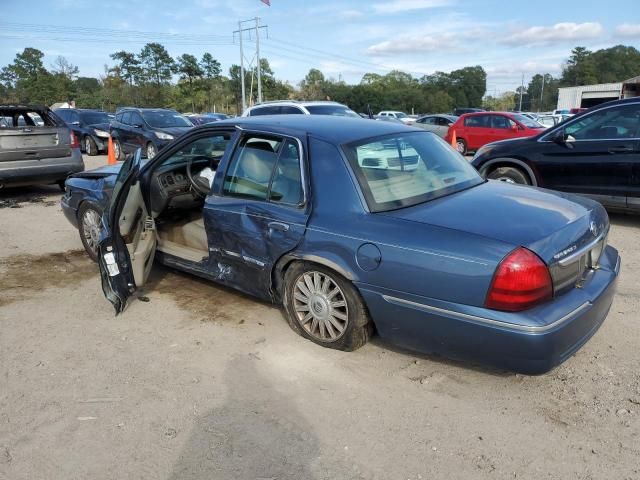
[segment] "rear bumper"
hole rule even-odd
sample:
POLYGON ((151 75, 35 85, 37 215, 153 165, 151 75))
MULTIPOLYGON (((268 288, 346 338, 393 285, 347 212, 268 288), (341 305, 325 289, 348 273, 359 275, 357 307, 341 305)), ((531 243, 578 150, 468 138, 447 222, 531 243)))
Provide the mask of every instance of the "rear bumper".
POLYGON ((381 291, 366 285, 358 285, 381 337, 403 347, 425 353, 434 353, 461 360, 469 360, 504 369, 529 374, 545 373, 566 360, 593 336, 605 319, 614 297, 620 265, 620 257, 614 248, 608 246, 602 257, 600 269, 591 273, 583 288, 576 288, 546 304, 517 314, 494 311, 482 308, 451 304, 390 291, 381 291))
POLYGON ((5 162, 0 163, 0 185, 5 186, 20 186, 24 185, 53 183, 64 180, 71 174, 83 171, 85 167, 81 153, 79 148, 73 148, 71 156, 58 158, 46 158, 34 160, 25 160, 5 162))

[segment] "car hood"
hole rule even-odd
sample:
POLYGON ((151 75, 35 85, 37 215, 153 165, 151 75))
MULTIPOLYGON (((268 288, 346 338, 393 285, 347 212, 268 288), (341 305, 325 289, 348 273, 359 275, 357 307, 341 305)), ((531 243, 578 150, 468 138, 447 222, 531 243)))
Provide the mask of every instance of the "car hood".
MULTIPOLYGON (((110 165, 106 165, 98 168, 77 173, 71 176, 77 178, 102 178, 118 174, 122 166, 122 162, 117 162, 116 164, 110 165)), ((148 160, 146 159, 141 159, 141 168, 145 165, 148 160)))
POLYGON ((108 123, 97 123, 99 124, 95 124, 87 125, 87 127, 95 129, 102 130, 108 132, 110 127, 110 124, 108 123))
POLYGON ((514 246, 524 246, 534 251, 546 261, 551 261, 557 253, 571 245, 579 246, 593 239, 591 221, 595 222, 597 231, 601 232, 608 228, 608 218, 603 208, 595 202, 585 198, 537 188, 514 185, 496 181, 489 181, 475 187, 429 202, 412 207, 389 212, 383 214, 413 222, 424 223, 479 235, 508 243, 514 246))
POLYGON ((188 131, 194 127, 192 126, 189 126, 185 127, 175 127, 159 128, 155 128, 152 130, 167 133, 172 135, 176 138, 180 136, 188 131))

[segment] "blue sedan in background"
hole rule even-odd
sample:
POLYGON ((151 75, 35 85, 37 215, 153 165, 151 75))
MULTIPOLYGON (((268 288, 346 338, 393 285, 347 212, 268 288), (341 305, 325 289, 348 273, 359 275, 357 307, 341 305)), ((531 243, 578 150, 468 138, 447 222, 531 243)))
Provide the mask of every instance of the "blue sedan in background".
POLYGON ((555 192, 485 180, 457 153, 436 135, 403 125, 347 118, 291 115, 225 120, 194 129, 166 147, 154 158, 143 164, 139 152, 120 165, 74 175, 67 182, 62 204, 66 217, 79 228, 84 246, 99 263, 105 295, 119 313, 125 308, 128 298, 146 282, 154 260, 283 306, 291 329, 319 345, 352 351, 366 343, 374 331, 389 342, 421 352, 441 354, 526 373, 542 373, 567 359, 595 333, 610 309, 620 266, 619 253, 606 243, 609 223, 605 210, 595 201, 555 192))

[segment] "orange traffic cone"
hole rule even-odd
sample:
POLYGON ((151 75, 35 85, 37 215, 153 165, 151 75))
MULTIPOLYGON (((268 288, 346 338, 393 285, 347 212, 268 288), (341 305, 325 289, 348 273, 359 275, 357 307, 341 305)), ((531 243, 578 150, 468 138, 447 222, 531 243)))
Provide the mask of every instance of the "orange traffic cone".
POLYGON ((113 141, 111 136, 110 134, 108 141, 108 165, 112 165, 116 164, 115 152, 114 151, 113 141))
POLYGON ((451 145, 457 152, 457 139, 455 129, 452 134, 451 141, 451 145))

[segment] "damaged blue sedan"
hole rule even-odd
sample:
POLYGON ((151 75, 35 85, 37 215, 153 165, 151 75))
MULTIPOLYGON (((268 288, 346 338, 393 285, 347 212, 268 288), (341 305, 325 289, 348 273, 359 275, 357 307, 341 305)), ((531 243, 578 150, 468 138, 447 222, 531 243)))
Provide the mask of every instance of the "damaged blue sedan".
POLYGON ((363 346, 374 332, 389 342, 413 350, 486 364, 523 373, 542 373, 565 361, 597 331, 611 307, 620 266, 619 253, 606 243, 610 224, 605 210, 594 201, 557 192, 484 180, 464 159, 436 135, 401 125, 355 119, 293 115, 272 117, 239 118, 198 127, 171 144, 152 159, 142 164, 139 152, 119 166, 75 175, 67 181, 62 205, 67 218, 79 228, 85 249, 99 262, 104 293, 119 314, 125 308, 128 298, 145 285, 154 260, 283 306, 288 323, 294 331, 319 345, 349 351, 363 346))

